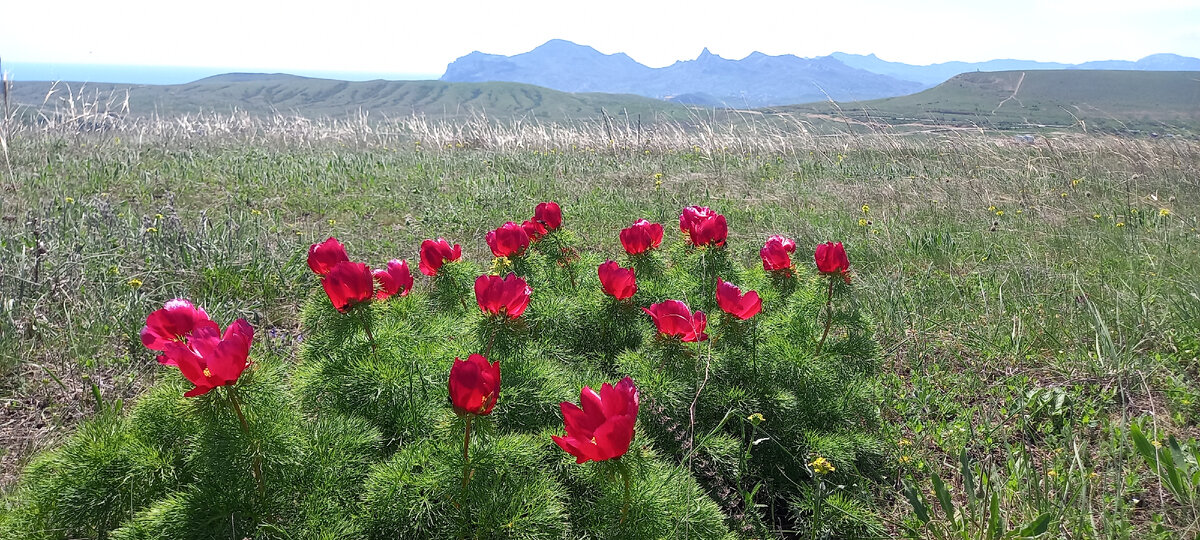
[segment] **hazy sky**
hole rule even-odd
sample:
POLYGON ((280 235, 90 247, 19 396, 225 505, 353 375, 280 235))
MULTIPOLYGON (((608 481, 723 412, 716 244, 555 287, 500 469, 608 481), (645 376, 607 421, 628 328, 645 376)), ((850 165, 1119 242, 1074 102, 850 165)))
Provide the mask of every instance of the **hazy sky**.
POLYGON ((753 51, 811 57, 835 52, 875 53, 884 59, 919 64, 955 60, 978 61, 1000 57, 1075 63, 1103 59, 1133 60, 1164 51, 1200 58, 1200 0, 1087 0, 990 2, 963 0, 909 2, 885 0, 725 2, 708 9, 703 2, 653 2, 649 1, 569 2, 563 0, 418 2, 209 0, 202 2, 147 0, 57 0, 49 4, 27 0, 9 0, 3 10, 5 23, 0 36, 0 56, 4 61, 230 67, 257 70, 320 70, 442 74, 447 63, 474 50, 502 54, 522 53, 554 37, 592 46, 604 53, 626 52, 637 61, 656 67, 695 57, 704 46, 725 58, 741 58, 753 51))

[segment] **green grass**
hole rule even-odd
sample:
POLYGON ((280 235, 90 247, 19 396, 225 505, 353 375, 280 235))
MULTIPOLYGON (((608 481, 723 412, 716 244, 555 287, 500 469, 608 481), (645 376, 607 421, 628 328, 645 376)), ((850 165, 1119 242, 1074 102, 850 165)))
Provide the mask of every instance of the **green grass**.
MULTIPOLYGON (((0 349, 4 362, 5 416, 51 425, 50 440, 96 408, 92 383, 107 403, 178 375, 157 365, 135 338, 146 313, 172 296, 190 296, 220 321, 246 315, 261 333, 255 349, 294 358, 302 302, 317 286, 302 262, 308 244, 336 234, 363 260, 378 264, 393 256, 413 259, 420 239, 441 236, 463 243, 466 258, 487 266, 483 231, 527 215, 538 200, 558 200, 581 248, 601 256, 618 254, 616 232, 641 215, 660 220, 671 230, 681 206, 711 205, 729 218, 734 259, 751 267, 767 234, 788 233, 801 247, 795 259, 808 265, 810 247, 829 238, 845 241, 855 273, 853 304, 873 323, 883 359, 873 392, 883 423, 863 430, 881 443, 869 483, 829 495, 819 528, 857 511, 875 514, 887 533, 942 537, 965 527, 980 537, 994 514, 1004 530, 1019 529, 1046 516, 1055 537, 1194 535, 1194 509, 1167 490, 1130 440, 1130 426, 1137 421, 1152 440, 1195 438, 1200 412, 1200 337, 1199 149, 1191 142, 1062 137, 1045 146, 1005 147, 986 137, 807 140, 779 146, 748 133, 745 152, 701 143, 601 150, 564 145, 492 150, 398 139, 364 142, 355 135, 315 143, 289 144, 214 137, 180 141, 25 134, 9 142, 13 170, 0 224, 0 349), (931 480, 935 473, 946 482, 948 502, 975 520, 948 521, 931 480), (922 495, 932 519, 924 526, 903 493, 906 483, 922 495)), ((798 494, 787 522, 806 537, 817 513, 810 494, 798 494)), ((28 432, 4 432, 8 472, 30 457, 28 432)), ((154 472, 167 457, 134 448, 116 461, 154 472)), ((857 442, 830 436, 806 441, 831 456, 845 455, 857 442)), ((188 510, 194 493, 176 493, 156 503, 163 517, 188 510)), ((402 475, 415 456, 396 455, 378 475, 402 475)), ((390 483, 368 484, 382 504, 396 504, 390 483)), ((537 410, 519 413, 531 427, 545 421, 537 410)), ((530 376, 551 377, 552 370, 531 363, 530 376)), ((632 371, 647 360, 626 356, 622 364, 632 371)), ((402 414, 372 414, 402 427, 402 414)), ((103 506, 95 515, 113 520, 113 507, 103 506)), ((737 470, 737 461, 713 464, 720 470, 737 470)), ((579 522, 576 530, 593 530, 599 524, 579 522)))
POLYGON ((935 87, 912 95, 835 105, 824 103, 777 108, 773 111, 795 114, 811 113, 844 115, 857 121, 926 125, 979 126, 996 129, 1072 128, 1079 131, 1106 132, 1138 130, 1188 134, 1195 133, 1200 125, 1200 72, 1118 71, 1092 70, 1031 70, 1025 71, 979 72, 960 74, 935 87))

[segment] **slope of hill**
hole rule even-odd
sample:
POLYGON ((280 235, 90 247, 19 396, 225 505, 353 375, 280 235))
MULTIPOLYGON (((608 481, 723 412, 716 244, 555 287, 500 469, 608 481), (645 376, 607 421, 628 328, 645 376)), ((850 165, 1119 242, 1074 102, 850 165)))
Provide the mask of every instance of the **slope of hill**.
POLYGON ((722 103, 732 107, 751 107, 797 103, 829 98, 840 100, 867 99, 905 94, 919 90, 922 85, 849 67, 830 57, 807 59, 791 55, 771 56, 756 52, 740 60, 724 59, 705 49, 695 60, 680 61, 663 68, 650 68, 635 61, 624 53, 606 55, 590 47, 562 40, 552 40, 531 51, 509 57, 473 52, 452 62, 440 80, 460 82, 511 81, 538 85, 565 91, 596 91, 633 94, 670 100, 679 96, 706 96, 704 101, 722 103))
POLYGON ((441 117, 462 117, 479 114, 497 118, 525 117, 541 120, 598 117, 603 114, 660 115, 681 119, 689 116, 685 106, 633 95, 562 92, 525 84, 501 82, 483 83, 452 83, 436 81, 376 81, 354 82, 309 78, 279 74, 225 74, 181 85, 137 85, 25 82, 14 85, 13 101, 18 104, 32 107, 65 105, 69 93, 79 101, 112 103, 106 108, 113 110, 122 108, 128 91, 128 113, 137 116, 206 111, 228 112, 235 109, 256 114, 280 112, 310 117, 343 117, 367 110, 373 115, 402 116, 418 113, 441 117))
POLYGON ((938 86, 912 95, 834 106, 824 102, 771 109, 775 112, 795 114, 836 115, 859 121, 951 125, 973 125, 1001 128, 1070 127, 1093 130, 1160 129, 1174 127, 1193 129, 1200 127, 1200 71, 1031 70, 1027 71, 979 72, 961 74, 938 86))

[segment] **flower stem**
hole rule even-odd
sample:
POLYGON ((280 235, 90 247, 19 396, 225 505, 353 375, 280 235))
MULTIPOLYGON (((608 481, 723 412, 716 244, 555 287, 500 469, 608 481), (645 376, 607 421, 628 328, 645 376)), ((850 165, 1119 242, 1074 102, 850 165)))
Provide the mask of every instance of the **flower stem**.
POLYGON ((620 524, 624 524, 631 501, 631 485, 630 474, 628 468, 625 464, 621 463, 619 469, 621 475, 623 480, 624 488, 624 492, 623 505, 621 513, 620 524))
POLYGON ((368 313, 363 315, 362 323, 364 330, 372 349, 372 353, 377 352, 377 345, 371 329, 371 321, 370 314, 368 313))
POLYGON ((752 330, 752 364, 756 377, 758 373, 757 358, 757 333, 758 319, 756 318, 753 323, 752 330))
POLYGON ((824 343, 827 337, 832 321, 832 299, 834 284, 834 280, 836 276, 830 276, 827 296, 826 309, 827 314, 825 327, 816 351, 816 355, 820 355, 824 343))
POLYGON ((498 325, 493 331, 491 335, 486 349, 484 354, 485 358, 491 358, 492 349, 496 338, 500 329, 498 325))
POLYGON ((464 462, 462 476, 462 491, 463 503, 465 507, 470 474, 469 447, 470 441, 472 422, 474 415, 469 413, 466 417, 465 430, 463 449, 463 458, 464 462))
MULTIPOLYGON (((226 387, 229 400, 240 422, 241 429, 247 438, 251 438, 249 425, 242 411, 240 403, 234 386, 232 385, 226 387)), ((256 482, 257 490, 260 495, 263 493, 264 487, 262 476, 262 471, 261 456, 259 451, 258 442, 252 440, 253 459, 251 472, 256 482)))

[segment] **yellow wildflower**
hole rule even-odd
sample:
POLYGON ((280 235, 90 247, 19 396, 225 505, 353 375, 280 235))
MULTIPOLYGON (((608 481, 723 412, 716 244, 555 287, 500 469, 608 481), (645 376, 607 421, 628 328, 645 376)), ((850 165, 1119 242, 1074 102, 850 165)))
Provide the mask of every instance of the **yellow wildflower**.
POLYGON ((252 209, 251 211, 252 215, 261 215, 262 213, 260 210, 256 209, 252 209))
POLYGON ((818 457, 808 464, 817 474, 824 475, 834 472, 836 469, 825 457, 818 457))
POLYGON ((867 220, 864 218, 860 218, 858 221, 859 227, 863 227, 867 226, 867 220))
POLYGON ((493 259, 489 270, 489 274, 498 275, 507 267, 511 266, 511 261, 506 257, 499 257, 493 259))
POLYGON ((1098 220, 1099 218, 1100 220, 1101 216, 1099 213, 1097 213, 1093 215, 1093 218, 1098 220))
POLYGON ((1162 447, 1162 443, 1160 442, 1161 441, 1155 440, 1150 443, 1156 448, 1160 448, 1162 447))
POLYGON ((1067 197, 1067 193, 1066 192, 1062 192, 1061 195, 1062 198, 1066 198, 1067 197))
POLYGON ((663 176, 663 174, 661 173, 655 173, 654 176, 653 176, 655 180, 661 180, 663 176))
POLYGON ((862 212, 865 214, 869 213, 870 209, 869 205, 865 204, 861 207, 862 212))
POLYGON ((898 445, 902 447, 910 447, 913 445, 913 441, 907 438, 902 438, 898 440, 898 445))
POLYGON ((148 227, 146 230, 147 233, 154 233, 158 232, 158 229, 155 227, 148 227))
POLYGON ((328 219, 327 221, 330 226, 336 225, 337 222, 336 219, 328 219))
POLYGON ((753 413, 747 417, 747 420, 751 422, 754 425, 758 425, 765 421, 764 416, 760 413, 753 413))
POLYGON ((998 209, 993 205, 988 207, 988 211, 993 212, 994 212, 998 209))
POLYGON ((905 455, 898 457, 899 462, 903 464, 907 464, 911 463, 912 459, 911 456, 905 455))
POLYGON ((1047 476, 1048 476, 1053 479, 1058 477, 1058 473, 1055 469, 1051 469, 1047 471, 1047 476))
POLYGON ((1080 179, 1074 179, 1072 180, 1072 184, 1073 186, 1077 186, 1082 182, 1082 178, 1078 178, 1080 179))
POLYGON ((1126 226, 1125 225, 1125 223, 1123 222, 1119 222, 1114 225, 1119 228, 1126 226))
POLYGON ((996 211, 996 213, 997 216, 1002 216, 1004 215, 1004 211, 1003 210, 1000 210, 996 211))
POLYGON ((132 278, 127 281, 128 285, 135 289, 140 287, 144 284, 140 279, 132 278))
POLYGON ((163 214, 159 213, 156 213, 155 215, 155 219, 157 220, 161 220, 164 218, 163 214))
POLYGON ((1162 217, 1166 217, 1170 215, 1170 210, 1166 208, 1162 208, 1161 210, 1160 208, 1159 215, 1162 217))
POLYGON ((75 201, 76 200, 71 197, 65 197, 64 199, 65 203, 70 204, 74 203, 75 201))

